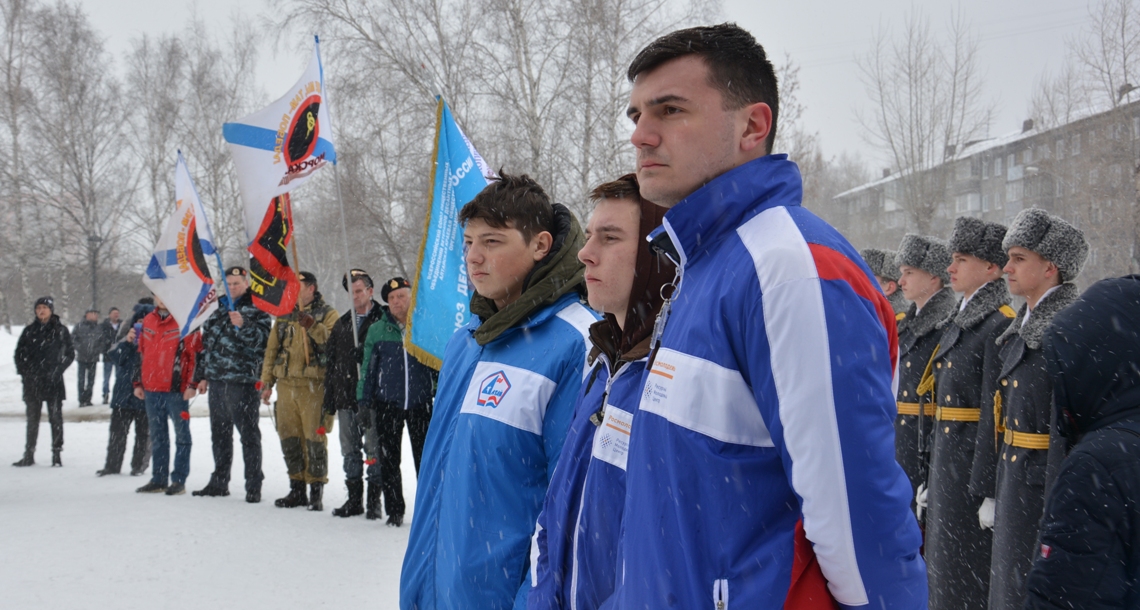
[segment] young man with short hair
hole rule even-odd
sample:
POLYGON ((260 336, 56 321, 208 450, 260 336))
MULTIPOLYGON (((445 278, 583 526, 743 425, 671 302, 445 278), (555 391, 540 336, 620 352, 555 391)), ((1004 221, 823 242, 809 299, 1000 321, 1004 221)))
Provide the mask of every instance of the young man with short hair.
POLYGON ((110 348, 110 342, 99 320, 99 310, 90 309, 86 311, 84 319, 74 327, 71 334, 75 346, 78 378, 77 384, 79 407, 93 406, 92 397, 96 376, 96 369, 101 356, 110 348))
POLYGON ((34 308, 35 320, 24 328, 17 343, 14 358, 17 374, 22 378, 23 398, 25 402, 27 423, 25 451, 23 457, 12 465, 18 467, 34 466, 34 457, 44 402, 47 406, 52 438, 52 466, 62 466, 63 428, 62 404, 66 396, 63 374, 74 359, 74 350, 70 333, 54 313, 54 299, 46 295, 36 300, 34 308))
POLYGON ((425 440, 432 413, 432 404, 437 376, 436 372, 407 353, 404 347, 404 334, 410 312, 411 284, 405 278, 395 277, 387 281, 381 289, 382 300, 386 303, 380 320, 370 328, 364 346, 364 357, 357 395, 378 438, 379 482, 369 481, 367 518, 374 519, 379 517, 378 500, 382 491, 389 526, 401 527, 405 512, 401 467, 402 441, 405 422, 408 428, 415 469, 418 477, 425 440))
POLYGON ((325 390, 322 408, 327 415, 336 416, 340 425, 339 434, 345 479, 348 496, 345 503, 331 512, 333 516, 346 518, 364 513, 364 478, 366 473, 370 485, 378 486, 380 473, 375 436, 370 420, 363 418, 359 410, 356 395, 365 340, 372 325, 383 318, 383 308, 373 298, 374 293, 373 280, 363 269, 352 269, 342 280, 342 286, 351 293, 352 309, 344 313, 334 326, 328 342, 328 358, 325 381, 325 390))
POLYGON ((1037 533, 1054 467, 1059 466, 1064 452, 1060 437, 1055 434, 1052 379, 1047 370, 1041 341, 1054 315, 1073 303, 1080 293, 1073 281, 1080 273, 1088 255, 1088 244, 1082 232, 1062 219, 1032 207, 1017 214, 1002 243, 1010 261, 1005 266, 1010 292, 1027 301, 999 339, 1001 368, 994 398, 994 430, 988 431, 999 444, 993 492, 985 490, 986 496, 995 498, 989 605, 990 610, 1011 610, 1025 607, 1027 575, 1039 550, 1037 533))
POLYGON ((726 606, 741 608, 832 607, 831 595, 841 604, 917 608, 926 603, 926 581, 918 527, 908 510, 909 484, 894 458, 892 377, 898 351, 894 314, 856 250, 836 231, 803 207, 799 169, 783 155, 770 155, 779 107, 775 70, 752 35, 733 24, 677 30, 646 46, 627 71, 633 83, 629 108, 641 195, 669 209, 653 241, 678 263, 677 287, 660 314, 645 391, 631 436, 627 468, 627 498, 621 538, 615 608, 691 608, 726 606))
POLYGON ((576 256, 583 242, 583 233, 572 213, 562 204, 552 204, 540 185, 526 175, 501 174, 460 211, 459 220, 464 226, 465 264, 476 293, 471 297, 472 321, 453 335, 446 349, 424 453, 408 547, 401 572, 401 608, 425 610, 440 608, 524 608, 531 583, 528 576, 530 542, 554 466, 560 453, 586 361, 586 333, 596 317, 580 303, 584 269, 576 256))
POLYGON ((1001 367, 996 340, 1016 313, 1008 305, 1010 297, 1002 276, 1007 257, 1001 246, 1006 227, 971 217, 958 217, 949 244, 953 259, 948 269, 952 290, 964 294, 955 314, 942 326, 934 361, 935 422, 931 441, 924 557, 927 562, 932 608, 984 608, 988 601, 989 572, 992 532, 979 523, 979 513, 988 503, 991 516, 993 500, 973 480, 984 478, 983 467, 974 475, 974 464, 980 461, 979 453, 994 452, 993 433, 979 433, 980 421, 992 420, 992 391, 1001 367))
POLYGON ((257 384, 272 322, 269 316, 254 305, 249 288, 248 272, 243 267, 233 266, 224 273, 229 295, 222 295, 217 309, 202 325, 204 350, 194 380, 199 392, 208 393, 212 448, 215 468, 206 487, 192 492, 194 496, 217 497, 228 496, 233 458, 233 433, 235 426, 240 434, 243 455, 246 502, 260 503, 263 478, 260 415, 257 384), (233 301, 232 311, 229 301, 231 297, 233 301))
POLYGON ((277 387, 277 400, 274 406, 277 428, 290 482, 290 492, 284 497, 275 500, 275 506, 282 508, 306 506, 312 511, 323 511, 323 486, 328 480, 327 432, 332 430, 334 419, 323 412, 327 343, 338 316, 336 310, 324 302, 314 274, 304 271, 297 274, 301 285, 296 308, 291 313, 277 318, 268 339, 261 371, 261 399, 268 405, 275 383, 277 387))
POLYGON ((563 608, 596 609, 612 595, 617 576, 616 552, 625 501, 625 471, 630 430, 635 423, 648 356, 653 325, 665 296, 661 295, 676 271, 671 261, 650 251, 645 238, 660 225, 664 209, 640 198, 636 175, 630 174, 596 187, 589 197, 596 203, 586 230, 586 242, 578 256, 584 264, 589 305, 605 317, 590 327, 592 367, 575 406, 573 419, 541 513, 535 544, 537 556, 528 607, 533 610, 563 608))
POLYGON ((860 254, 874 275, 877 282, 893 308, 897 319, 901 320, 909 305, 898 285, 899 279, 899 270, 895 263, 896 251, 871 248, 860 250, 860 254))
POLYGON ((189 424, 189 402, 196 394, 196 387, 192 381, 202 347, 201 334, 199 329, 182 338, 180 326, 156 294, 154 300, 155 310, 144 317, 137 341, 141 364, 138 378, 134 382, 134 395, 145 402, 152 452, 152 478, 147 484, 137 489, 138 493, 164 493, 169 496, 185 494, 185 481, 189 476, 192 439, 189 424), (170 442, 167 421, 168 417, 174 427, 175 435, 174 469, 170 469, 170 442))
POLYGON ((952 316, 956 305, 953 291, 947 285, 949 281, 948 269, 952 260, 945 243, 932 237, 907 234, 902 240, 896 254, 895 264, 899 271, 899 287, 911 305, 898 323, 899 341, 899 366, 895 436, 896 458, 910 480, 915 502, 911 504, 921 522, 925 506, 925 494, 931 435, 935 412, 932 359, 941 334, 941 325, 952 316))

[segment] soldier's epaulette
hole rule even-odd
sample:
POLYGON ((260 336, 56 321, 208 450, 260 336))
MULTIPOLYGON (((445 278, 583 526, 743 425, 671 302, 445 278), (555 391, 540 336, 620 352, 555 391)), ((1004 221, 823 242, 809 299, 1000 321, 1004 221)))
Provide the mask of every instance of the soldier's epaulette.
POLYGON ((901 312, 897 314, 896 315, 896 322, 902 321, 906 318, 906 314, 905 312, 901 312))
POLYGON ((1016 318, 1016 314, 1015 310, 1008 305, 1003 305, 998 309, 1004 316, 1010 319, 1016 318))

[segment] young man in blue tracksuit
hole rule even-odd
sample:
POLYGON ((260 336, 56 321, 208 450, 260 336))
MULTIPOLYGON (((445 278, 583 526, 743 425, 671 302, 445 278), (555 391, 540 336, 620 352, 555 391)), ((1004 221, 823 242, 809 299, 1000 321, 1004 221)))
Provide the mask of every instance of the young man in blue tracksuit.
POLYGON ((631 174, 599 186, 590 194, 596 205, 586 231, 587 240, 578 257, 586 266, 585 275, 589 305, 605 317, 590 327, 592 367, 575 406, 574 416, 541 513, 536 540, 537 556, 534 583, 527 606, 532 610, 575 608, 582 610, 596 609, 612 595, 616 576, 616 549, 625 496, 625 472, 629 435, 640 399, 653 324, 663 300, 662 289, 673 277, 675 268, 668 260, 651 252, 645 239, 660 223, 665 209, 640 198, 635 175, 631 174))
POLYGON ((576 256, 583 242, 582 230, 567 207, 551 203, 542 188, 528 177, 503 174, 461 209, 468 276, 476 291, 471 300, 472 322, 455 333, 445 350, 431 423, 425 444, 409 541, 401 573, 400 604, 404 610, 524 608, 527 600, 530 543, 554 465, 561 450, 586 361, 586 333, 596 317, 579 301, 583 282, 582 266, 576 256))
POLYGON ((642 196, 670 209, 652 242, 678 262, 677 287, 663 306, 651 348, 650 368, 630 440, 615 608, 926 608, 927 586, 918 526, 910 509, 910 484, 894 457, 894 368, 899 354, 894 312, 857 253, 838 232, 801 206, 802 186, 798 168, 783 155, 769 155, 778 113, 778 91, 773 67, 750 34, 732 24, 673 31, 642 49, 627 72, 633 83, 629 108, 642 196))

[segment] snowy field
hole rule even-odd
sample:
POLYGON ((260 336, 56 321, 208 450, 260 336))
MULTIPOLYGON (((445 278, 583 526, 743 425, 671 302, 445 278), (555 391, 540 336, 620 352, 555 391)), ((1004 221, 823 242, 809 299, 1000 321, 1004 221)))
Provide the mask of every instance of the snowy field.
MULTIPOLYGON (((17 469, 8 465, 22 456, 25 435, 24 408, 12 359, 19 328, 11 336, 0 330, 0 608, 39 609, 267 608, 397 607, 400 569, 414 507, 415 473, 408 441, 405 433, 402 469, 408 517, 403 528, 386 527, 383 520, 367 521, 361 516, 340 520, 329 513, 346 499, 336 430, 330 437, 330 485, 325 489, 324 512, 275 508, 273 500, 288 493, 288 480, 277 437, 268 415, 262 417, 264 485, 261 504, 244 503, 241 450, 236 431, 231 497, 219 498, 192 497, 188 491, 204 487, 213 468, 205 396, 196 398, 191 409, 193 446, 187 494, 173 497, 134 493, 150 476, 94 476, 106 457, 109 408, 101 405, 79 409, 75 397, 75 366, 66 373, 64 468, 50 468, 50 429, 44 411, 34 467, 17 469)), ((101 399, 101 363, 94 398, 101 399)), ((123 471, 128 472, 131 448, 129 443, 123 471)))

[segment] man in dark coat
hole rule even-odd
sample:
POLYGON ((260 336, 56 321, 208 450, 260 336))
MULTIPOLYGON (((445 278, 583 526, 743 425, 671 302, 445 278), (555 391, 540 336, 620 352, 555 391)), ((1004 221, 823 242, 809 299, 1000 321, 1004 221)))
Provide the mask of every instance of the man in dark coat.
POLYGON ((137 349, 137 332, 133 326, 154 310, 153 299, 147 297, 135 305, 133 315, 128 324, 119 326, 124 332, 105 355, 105 365, 114 365, 118 370, 110 404, 111 412, 107 455, 104 467, 96 473, 99 477, 120 473, 130 429, 133 423, 135 431, 135 441, 133 449, 130 474, 137 477, 146 471, 151 452, 149 437, 149 425, 144 401, 134 395, 134 379, 141 374, 141 358, 137 349))
MULTIPOLYGON (((994 398, 994 428, 992 432, 1000 440, 994 485, 994 530, 991 565, 990 610, 1020 610, 1026 602, 1026 578, 1037 553, 1038 529, 1043 510, 1050 456, 1060 457, 1057 438, 1052 438, 1052 381, 1046 370, 1041 340, 1054 315, 1077 299, 1078 291, 1072 280, 1079 275, 1089 249, 1083 234, 1070 224, 1039 209, 1027 209, 1018 214, 1002 242, 1010 259, 1005 268, 1011 293, 1027 299, 1016 318, 998 340, 1002 365, 994 398)), ((979 480, 980 490, 988 495, 988 481, 979 480)))
POLYGON ((944 285, 949 282, 948 268, 951 262, 950 254, 944 242, 931 237, 907 234, 902 241, 896 255, 895 264, 900 270, 899 288, 912 305, 898 323, 899 343, 899 359, 897 403, 898 411, 895 422, 896 458, 910 480, 914 497, 925 488, 929 436, 933 423, 935 408, 931 387, 933 382, 931 361, 939 338, 938 326, 951 316, 955 307, 954 293, 944 285))
POLYGON ((431 420, 437 373, 405 351, 403 338, 410 307, 411 285, 405 278, 397 277, 387 281, 381 291, 381 298, 386 304, 383 318, 370 328, 364 346, 361 380, 358 385, 358 397, 374 418, 379 447, 381 486, 374 491, 370 481, 368 493, 369 504, 375 509, 382 487, 389 526, 401 527, 405 510, 400 466, 404 425, 407 424, 417 478, 428 427, 431 420))
MULTIPOLYGON (((344 505, 331 511, 335 517, 350 517, 364 513, 364 487, 365 463, 369 485, 379 488, 380 478, 379 452, 374 428, 367 412, 361 412, 357 406, 356 394, 364 341, 370 327, 384 316, 384 310, 373 298, 374 291, 372 278, 364 270, 354 269, 349 272, 351 285, 346 277, 341 284, 351 292, 353 309, 342 315, 334 326, 328 342, 325 390, 322 408, 326 414, 338 416, 340 426, 339 436, 348 497, 344 505)), ((375 501, 370 494, 369 519, 375 518, 375 501)))
POLYGON ((92 406, 92 396, 95 382, 97 363, 109 347, 109 341, 98 318, 99 311, 93 309, 86 311, 84 320, 75 326, 72 332, 76 355, 78 378, 79 407, 92 406))
POLYGON ((892 250, 884 250, 872 248, 860 250, 860 254, 874 275, 881 289, 891 305, 897 317, 901 318, 901 314, 905 314, 909 305, 898 285, 899 275, 899 269, 895 262, 897 253, 892 250))
POLYGON ((948 246, 953 254, 949 271, 952 290, 964 294, 955 316, 944 324, 934 362, 935 419, 929 470, 925 546, 931 609, 983 609, 988 601, 989 575, 992 538, 991 531, 980 526, 977 513, 986 496, 983 492, 972 493, 970 487, 976 444, 984 442, 992 453, 994 440, 992 434, 978 435, 979 420, 984 411, 992 412, 992 390, 1001 366, 996 340, 1016 313, 1009 306, 1010 296, 1001 275, 1008 258, 1001 246, 1007 228, 971 217, 958 217, 948 246))
POLYGON ((1090 287, 1075 303, 1056 315, 1042 342, 1048 371, 1053 381, 1054 409, 1059 435, 1075 445, 1062 464, 1047 500, 1037 557, 1028 578, 1028 609, 1079 608, 1083 609, 1140 608, 1140 472, 1140 276, 1131 276, 1103 280, 1090 287))
MULTIPOLYGON (((108 352, 113 348, 118 341, 119 337, 119 330, 122 326, 122 322, 119 309, 113 306, 109 311, 108 317, 100 324, 105 335, 104 340, 108 352)), ((104 355, 103 383, 103 404, 108 404, 111 390, 110 380, 113 370, 117 367, 116 363, 109 359, 104 355)))
POLYGON ((233 429, 237 428, 241 438, 244 466, 246 501, 250 503, 260 502, 263 473, 259 406, 257 384, 272 322, 269 315, 254 307, 245 268, 232 266, 225 272, 229 296, 222 296, 217 310, 207 319, 202 328, 203 350, 194 380, 199 392, 208 392, 212 446, 215 468, 206 486, 191 495, 213 497, 228 496, 233 457, 233 429), (234 300, 232 311, 229 305, 230 297, 234 300))
POLYGON ((46 402, 52 434, 52 466, 62 466, 60 454, 63 446, 63 428, 62 403, 66 396, 62 374, 74 359, 74 351, 69 331, 54 313, 54 302, 51 296, 38 299, 35 304, 35 320, 24 329, 18 341, 14 357, 17 373, 23 379, 23 398, 26 404, 27 432, 25 452, 23 458, 12 465, 19 467, 33 466, 43 402, 46 402))

